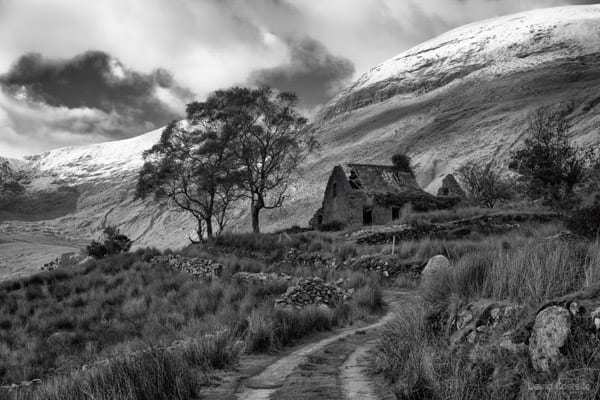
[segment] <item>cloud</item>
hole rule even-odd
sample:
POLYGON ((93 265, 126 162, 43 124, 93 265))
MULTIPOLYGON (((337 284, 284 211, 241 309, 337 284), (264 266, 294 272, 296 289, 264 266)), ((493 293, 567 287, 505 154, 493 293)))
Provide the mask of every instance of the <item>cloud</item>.
POLYGON ((354 65, 349 59, 333 55, 318 41, 308 37, 301 39, 286 39, 290 53, 290 62, 271 68, 257 70, 250 73, 249 80, 253 85, 264 85, 273 87, 283 91, 291 91, 296 93, 305 107, 312 108, 327 101, 347 84, 354 74, 354 65))
MULTIPOLYGON (((82 1, 78 0, 0 0, 0 73, 11 70, 11 65, 25 53, 39 53, 45 55, 40 60, 30 56, 34 72, 44 79, 40 88, 28 81, 22 73, 14 75, 3 96, 39 111, 36 104, 48 106, 44 112, 55 117, 65 110, 91 109, 96 111, 99 122, 83 124, 86 135, 72 135, 74 141, 110 138, 141 132, 146 122, 155 125, 166 116, 177 114, 186 100, 185 88, 189 88, 200 100, 216 89, 257 81, 293 90, 300 94, 305 105, 321 104, 349 77, 354 79, 372 67, 427 39, 464 24, 483 19, 532 9, 590 2, 585 0, 355 0, 127 0, 82 1), (78 93, 57 82, 51 82, 39 71, 63 71, 67 65, 83 74, 77 82, 85 85, 78 93), (111 57, 82 57, 91 49, 97 49, 111 57), (84 74, 82 67, 93 61, 100 66, 84 74), (100 130, 100 114, 110 122, 100 130), (91 96, 96 90, 104 100, 95 101, 91 96), (316 85, 310 86, 309 71, 313 72, 316 85), (157 71, 158 66, 170 71, 172 75, 157 71), (106 61, 111 68, 112 76, 106 72, 106 61)), ((18 128, 26 122, 0 112, 0 141, 9 136, 7 125, 18 128)), ((47 142, 45 149, 66 141, 61 140, 47 142)), ((30 140, 34 133, 15 131, 15 135, 26 135, 30 140)), ((71 75, 65 73, 73 88, 76 83, 71 75)), ((22 152, 34 151, 23 147, 22 152)))
POLYGON ((118 60, 103 52, 90 51, 68 59, 45 58, 39 54, 27 54, 19 58, 7 72, 0 76, 0 128, 3 132, 0 145, 15 147, 20 143, 41 150, 67 145, 90 143, 99 141, 131 137, 164 125, 170 121, 184 117, 185 104, 193 99, 192 92, 178 84, 169 72, 159 69, 146 74, 133 71, 118 60))
MULTIPOLYGON (((158 69, 147 74, 139 73, 127 68, 118 60, 103 52, 97 51, 90 51, 69 59, 48 59, 39 54, 28 54, 19 58, 6 74, 0 75, 0 84, 8 93, 18 97, 23 97, 54 107, 65 107, 70 109, 85 108, 97 109, 106 113, 114 112, 145 125, 154 127, 161 126, 173 119, 182 117, 184 108, 176 109, 174 99, 192 100, 193 96, 190 91, 178 85, 167 71, 158 69), (172 99, 166 102, 161 101, 167 98, 168 93, 172 99), (166 94, 157 97, 157 92, 166 94)), ((129 136, 140 132, 116 132, 104 132, 116 136, 129 136)))

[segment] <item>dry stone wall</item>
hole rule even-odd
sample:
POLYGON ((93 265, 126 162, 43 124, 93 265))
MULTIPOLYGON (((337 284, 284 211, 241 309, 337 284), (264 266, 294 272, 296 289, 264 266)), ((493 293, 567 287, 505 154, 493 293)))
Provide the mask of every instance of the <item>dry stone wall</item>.
POLYGON ((167 255, 157 256, 150 261, 154 264, 163 263, 176 270, 186 272, 198 278, 205 279, 212 279, 221 276, 224 269, 223 265, 210 259, 192 258, 184 257, 179 255, 171 254, 167 255))

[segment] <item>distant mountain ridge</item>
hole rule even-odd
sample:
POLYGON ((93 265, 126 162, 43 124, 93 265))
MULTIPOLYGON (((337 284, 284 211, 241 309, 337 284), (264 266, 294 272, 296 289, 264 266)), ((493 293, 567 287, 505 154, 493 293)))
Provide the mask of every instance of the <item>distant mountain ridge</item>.
MULTIPOLYGON (((303 167, 303 177, 291 188, 290 197, 283 209, 265 213, 262 225, 267 231, 296 224, 305 225, 320 204, 327 177, 335 165, 346 163, 365 163, 388 164, 391 155, 400 148, 407 151, 417 165, 417 178, 420 185, 435 194, 445 174, 453 172, 468 159, 495 160, 499 167, 505 167, 509 153, 519 145, 528 113, 541 106, 555 105, 567 111, 574 140, 585 145, 599 145, 600 138, 600 5, 543 9, 483 21, 460 27, 415 47, 374 67, 333 99, 318 114, 312 126, 318 131, 321 149, 311 155, 303 167)), ((10 230, 45 229, 58 235, 87 239, 97 234, 103 223, 116 224, 140 245, 151 245, 163 248, 184 246, 193 227, 187 216, 150 200, 133 200, 136 173, 142 163, 141 153, 159 139, 160 129, 131 139, 87 146, 59 149, 28 158, 22 168, 30 168, 33 179, 29 189, 41 190, 62 185, 76 188, 79 194, 76 210, 53 220, 22 222, 0 222, 0 232, 10 230)), ((237 222, 245 228, 245 220, 237 222)))

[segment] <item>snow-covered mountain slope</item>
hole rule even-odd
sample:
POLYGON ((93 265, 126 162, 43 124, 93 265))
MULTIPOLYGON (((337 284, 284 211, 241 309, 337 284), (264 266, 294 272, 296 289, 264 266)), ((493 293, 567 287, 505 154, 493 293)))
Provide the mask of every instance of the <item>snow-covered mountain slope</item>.
POLYGON ((28 193, 29 215, 20 214, 14 220, 0 221, 0 281, 3 275, 16 275, 29 272, 67 251, 77 251, 82 248, 100 233, 104 224, 116 225, 134 241, 135 246, 151 246, 179 248, 189 243, 187 237, 192 231, 192 223, 182 214, 171 210, 168 206, 159 204, 152 199, 134 200, 134 193, 137 174, 143 163, 142 153, 158 142, 162 128, 130 139, 77 147, 61 148, 39 155, 29 157, 24 161, 8 160, 12 168, 27 171, 26 186, 28 193), (73 210, 64 206, 70 203, 63 194, 75 193, 76 199, 73 210), (45 216, 59 213, 57 217, 49 219, 45 216), (42 209, 49 209, 50 213, 40 214, 42 209))
MULTIPOLYGON (((509 153, 522 141, 528 113, 546 104, 559 107, 567 112, 574 139, 585 145, 598 145, 600 141, 600 5, 544 9, 483 21, 455 29, 405 52, 373 68, 337 96, 320 111, 313 126, 319 131, 321 147, 305 164, 303 178, 292 187, 291 197, 283 209, 265 213, 262 225, 267 230, 298 224, 304 225, 319 206, 328 175, 334 165, 346 162, 388 163, 391 155, 399 149, 407 151, 416 163, 419 183, 428 190, 434 192, 445 174, 453 171, 468 159, 494 160, 505 168, 509 153)), ((136 173, 141 164, 141 152, 158 140, 160 130, 133 139, 90 146, 55 150, 29 159, 28 166, 36 171, 32 185, 37 188, 61 185, 75 186, 79 193, 76 210, 53 220, 0 223, 0 234, 3 227, 20 230, 30 229, 56 232, 63 237, 86 240, 98 233, 103 223, 116 224, 139 244, 163 247, 182 247, 193 226, 187 217, 147 200, 133 200, 136 173)))
MULTIPOLYGON (((315 209, 332 165, 348 161, 385 163, 398 148, 407 151, 416 163, 419 184, 430 191, 435 193, 444 175, 454 171, 467 160, 472 158, 492 160, 505 167, 509 154, 521 143, 528 114, 542 106, 554 106, 567 112, 573 138, 584 145, 598 145, 600 141, 600 5, 542 9, 470 24, 453 30, 402 53, 374 67, 338 95, 321 110, 315 122, 322 145, 321 153, 314 156, 306 167, 310 174, 297 190, 304 195, 297 198, 304 208, 308 203, 315 209)), ((288 210, 296 215, 293 204, 288 210)))
POLYGON ((466 78, 479 80, 537 68, 541 64, 567 58, 597 53, 600 45, 600 5, 562 7, 531 11, 473 23, 450 31, 398 55, 372 68, 332 100, 320 113, 325 117, 330 117, 338 112, 361 107, 371 102, 393 97, 414 98, 447 86, 466 78), (377 96, 372 96, 375 89, 377 96))

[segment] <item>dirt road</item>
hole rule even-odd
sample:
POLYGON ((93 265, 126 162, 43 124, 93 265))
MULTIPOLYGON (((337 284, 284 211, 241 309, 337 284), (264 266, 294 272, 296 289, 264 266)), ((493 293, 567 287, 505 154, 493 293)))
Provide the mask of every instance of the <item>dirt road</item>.
POLYGON ((371 378, 367 375, 366 355, 375 343, 385 323, 392 319, 396 310, 416 300, 416 292, 386 291, 385 297, 388 308, 387 313, 375 323, 359 328, 349 328, 324 339, 308 344, 285 356, 281 357, 258 374, 242 382, 236 393, 236 398, 240 400, 260 400, 271 399, 284 400, 308 399, 312 400, 329 399, 351 399, 372 400, 388 397, 381 388, 371 382, 371 378))

